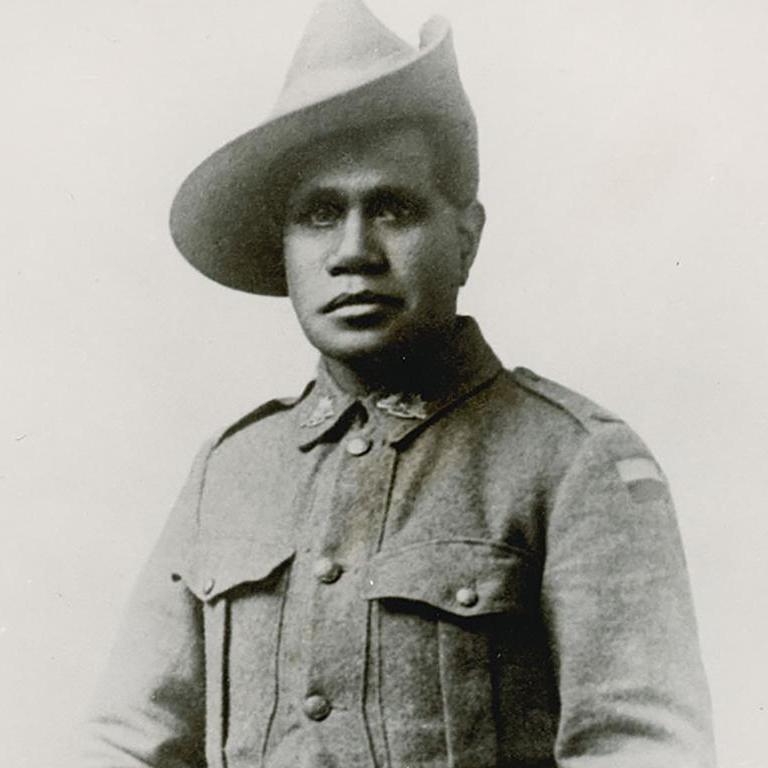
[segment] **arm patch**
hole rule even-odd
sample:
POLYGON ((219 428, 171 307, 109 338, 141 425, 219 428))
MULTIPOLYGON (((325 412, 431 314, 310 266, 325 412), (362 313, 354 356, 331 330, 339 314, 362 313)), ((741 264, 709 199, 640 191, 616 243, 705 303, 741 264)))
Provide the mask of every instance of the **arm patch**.
POLYGON ((616 461, 616 468, 622 480, 626 485, 632 499, 636 502, 643 502, 652 501, 663 497, 666 493, 666 481, 662 472, 654 460, 646 456, 637 456, 616 461))

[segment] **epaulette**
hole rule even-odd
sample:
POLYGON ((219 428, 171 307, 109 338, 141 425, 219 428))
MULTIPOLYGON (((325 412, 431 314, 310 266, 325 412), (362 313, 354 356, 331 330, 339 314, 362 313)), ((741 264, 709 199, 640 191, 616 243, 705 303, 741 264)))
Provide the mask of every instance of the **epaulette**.
POLYGON ((512 373, 515 380, 520 386, 554 405, 567 413, 573 418, 584 428, 589 431, 596 427, 596 423, 619 422, 624 421, 614 414, 598 405, 589 399, 555 382, 540 376, 527 368, 518 367, 512 373))
POLYGON ((305 398, 314 386, 314 380, 307 385, 299 397, 285 398, 276 398, 266 402, 244 416, 221 432, 214 442, 212 451, 233 435, 249 426, 274 414, 291 409, 305 398))

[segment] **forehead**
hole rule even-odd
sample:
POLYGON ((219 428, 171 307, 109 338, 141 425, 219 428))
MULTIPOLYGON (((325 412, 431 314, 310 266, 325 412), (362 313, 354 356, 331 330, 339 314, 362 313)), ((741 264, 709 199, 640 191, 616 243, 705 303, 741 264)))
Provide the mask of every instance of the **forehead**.
POLYGON ((358 192, 363 193, 379 186, 394 186, 411 188, 424 194, 436 193, 432 171, 432 150, 422 131, 416 128, 407 127, 379 133, 337 137, 320 143, 303 157, 290 197, 294 199, 321 188, 332 188, 352 194, 358 192))

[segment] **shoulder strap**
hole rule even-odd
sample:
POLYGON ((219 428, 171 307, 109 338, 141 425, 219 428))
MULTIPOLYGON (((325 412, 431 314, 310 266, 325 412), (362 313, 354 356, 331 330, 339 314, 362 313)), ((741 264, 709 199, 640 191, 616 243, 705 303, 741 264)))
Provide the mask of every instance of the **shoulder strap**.
POLYGON ((567 413, 586 429, 590 432, 595 426, 595 422, 623 422, 619 417, 598 405, 586 397, 555 382, 540 376, 527 368, 518 367, 513 372, 513 377, 520 386, 554 405, 567 413))
POLYGON ((300 395, 292 398, 276 398, 268 401, 259 406, 222 431, 213 443, 212 450, 216 448, 233 435, 247 427, 274 414, 291 409, 305 398, 314 386, 315 382, 311 381, 300 395))

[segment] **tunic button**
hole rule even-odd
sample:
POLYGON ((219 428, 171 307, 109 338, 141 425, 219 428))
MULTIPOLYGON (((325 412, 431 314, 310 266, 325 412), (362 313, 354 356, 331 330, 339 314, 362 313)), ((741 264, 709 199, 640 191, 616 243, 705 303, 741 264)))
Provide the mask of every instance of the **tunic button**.
POLYGON ((309 718, 316 721, 320 721, 326 718, 331 713, 332 707, 330 702, 324 696, 318 695, 310 695, 304 700, 303 707, 304 714, 309 718))
POLYGON ((313 568, 313 573, 318 580, 325 584, 331 584, 335 582, 340 578, 342 571, 342 567, 337 563, 325 557, 323 557, 317 560, 313 568))
POLYGON ((479 597, 475 589, 467 587, 459 589, 456 594, 456 601, 462 606, 468 608, 472 607, 477 604, 479 597))
POLYGON ((205 594, 210 594, 213 590, 215 586, 215 581, 212 577, 205 582, 204 589, 205 594))
POLYGON ((360 437, 353 437, 346 444, 346 449, 348 453, 354 456, 361 456, 367 453, 371 447, 371 443, 368 439, 360 437))

